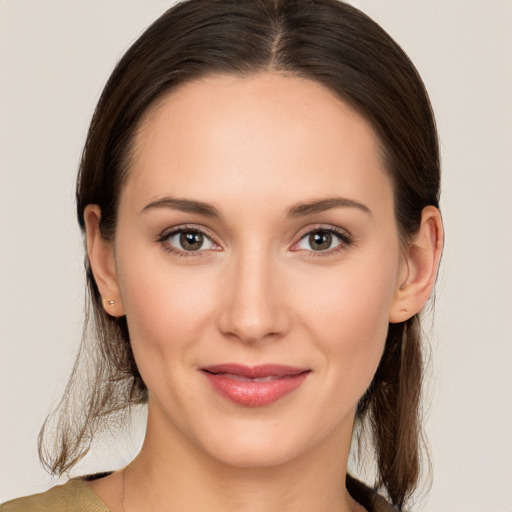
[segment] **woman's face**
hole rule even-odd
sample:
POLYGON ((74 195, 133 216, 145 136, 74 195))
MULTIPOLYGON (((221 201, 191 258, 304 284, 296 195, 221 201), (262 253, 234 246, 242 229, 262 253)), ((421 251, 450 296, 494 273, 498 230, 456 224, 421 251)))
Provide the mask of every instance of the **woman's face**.
POLYGON ((333 449, 350 442, 356 404, 372 380, 384 347, 391 308, 403 274, 391 184, 381 162, 377 138, 368 123, 326 88, 310 80, 267 72, 246 77, 214 76, 185 85, 168 96, 147 116, 140 129, 129 174, 120 199, 114 255, 117 280, 138 367, 149 390, 149 429, 222 462, 243 466, 275 465, 309 453, 315 448, 333 449))

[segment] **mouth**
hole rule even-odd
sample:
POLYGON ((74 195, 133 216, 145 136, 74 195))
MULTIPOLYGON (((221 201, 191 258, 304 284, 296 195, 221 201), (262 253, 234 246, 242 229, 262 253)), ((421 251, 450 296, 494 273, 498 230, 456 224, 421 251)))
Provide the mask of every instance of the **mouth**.
POLYGON ((270 364, 254 366, 249 366, 234 364, 226 364, 200 368, 214 390, 223 397, 237 404, 248 407, 262 407, 275 402, 299 388, 312 370, 281 365, 270 364))

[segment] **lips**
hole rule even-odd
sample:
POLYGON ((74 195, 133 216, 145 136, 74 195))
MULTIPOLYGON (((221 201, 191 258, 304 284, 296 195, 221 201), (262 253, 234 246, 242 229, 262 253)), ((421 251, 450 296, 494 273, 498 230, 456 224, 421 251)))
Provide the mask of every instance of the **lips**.
POLYGON ((235 364, 224 364, 205 367, 201 369, 215 391, 228 400, 247 407, 260 407, 268 405, 293 392, 304 382, 311 370, 287 366, 270 364, 254 366, 247 366, 235 364))

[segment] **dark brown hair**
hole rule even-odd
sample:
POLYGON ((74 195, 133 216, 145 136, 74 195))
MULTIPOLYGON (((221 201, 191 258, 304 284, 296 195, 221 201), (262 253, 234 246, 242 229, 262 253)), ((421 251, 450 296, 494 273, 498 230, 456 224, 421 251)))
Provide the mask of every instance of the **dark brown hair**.
MULTIPOLYGON (((93 117, 81 161, 77 185, 77 210, 80 227, 84 230, 84 207, 91 203, 101 207, 101 231, 106 240, 114 238, 119 194, 128 171, 135 133, 143 116, 156 101, 180 85, 212 73, 242 76, 270 69, 310 79, 326 86, 366 118, 380 138, 384 163, 393 183, 396 220, 402 240, 407 240, 419 229, 422 209, 428 205, 438 206, 440 175, 438 139, 430 103, 422 81, 410 60, 386 32, 360 11, 337 0, 188 0, 175 5, 149 27, 120 60, 104 89, 93 117)), ((85 263, 90 302, 82 346, 64 397, 52 420, 48 420, 40 435, 40 456, 52 473, 64 473, 87 453, 94 435, 115 413, 147 400, 147 390, 134 361, 125 318, 114 318, 106 314, 87 257, 85 263), (53 431, 57 444, 56 457, 44 451, 44 429, 53 431), (86 388, 78 385, 84 360, 89 353, 94 359, 87 366, 86 388), (88 389, 84 396, 77 396, 77 389, 88 389)), ((392 502, 401 511, 417 485, 420 465, 419 448, 421 429, 419 413, 423 369, 419 319, 415 316, 406 322, 390 325, 382 360, 370 387, 360 401, 356 417, 362 430, 370 432, 375 448, 377 467, 376 487, 386 492, 392 502)))

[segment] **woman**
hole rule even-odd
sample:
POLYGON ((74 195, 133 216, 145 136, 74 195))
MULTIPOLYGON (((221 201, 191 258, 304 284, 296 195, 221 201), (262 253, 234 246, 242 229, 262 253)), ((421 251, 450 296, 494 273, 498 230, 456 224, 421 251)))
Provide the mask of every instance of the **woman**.
POLYGON ((381 28, 354 8, 334 0, 188 0, 170 9, 141 36, 116 67, 96 108, 83 154, 77 186, 78 219, 87 243, 86 269, 91 299, 94 336, 84 340, 79 362, 95 344, 95 371, 81 417, 69 414, 81 382, 77 364, 59 411, 54 456, 41 447, 41 457, 53 473, 62 474, 84 456, 101 424, 133 404, 148 403, 147 433, 140 453, 128 466, 118 471, 72 480, 43 494, 6 503, 1 511, 61 509, 123 512, 151 510, 403 510, 418 483, 421 422, 418 414, 422 372, 419 314, 432 292, 442 249, 443 232, 439 209, 439 158, 435 125, 425 88, 409 59, 381 28), (346 473, 352 438, 369 434, 375 446, 377 487, 390 502, 346 473))

